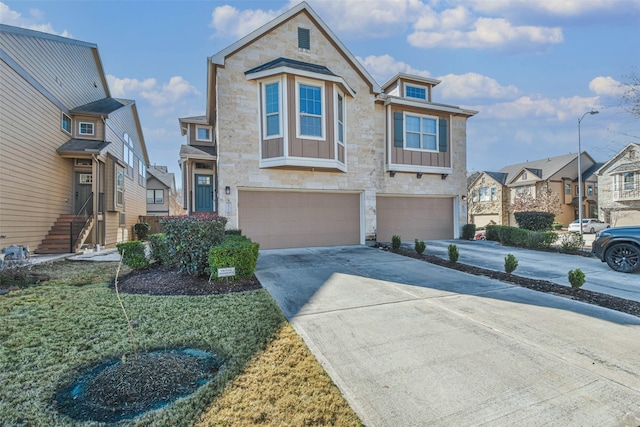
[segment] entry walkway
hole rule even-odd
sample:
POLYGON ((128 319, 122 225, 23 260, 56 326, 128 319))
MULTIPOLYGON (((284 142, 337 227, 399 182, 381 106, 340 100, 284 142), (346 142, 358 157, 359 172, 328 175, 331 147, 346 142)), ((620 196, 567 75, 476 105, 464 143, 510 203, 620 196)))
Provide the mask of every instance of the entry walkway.
POLYGON ((261 250, 256 273, 262 284, 274 297, 288 318, 365 424, 369 426, 485 425, 499 426, 534 425, 590 426, 640 425, 640 318, 463 273, 371 248, 356 247, 261 250))

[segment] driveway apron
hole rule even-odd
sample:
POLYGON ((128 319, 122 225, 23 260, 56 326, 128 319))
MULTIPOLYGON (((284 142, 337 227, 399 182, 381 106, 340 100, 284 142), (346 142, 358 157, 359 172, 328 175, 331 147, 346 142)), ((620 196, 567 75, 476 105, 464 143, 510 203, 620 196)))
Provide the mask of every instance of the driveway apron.
POLYGON ((639 426, 640 419, 640 318, 563 298, 448 269, 364 246, 265 250, 260 252, 256 275, 275 300, 366 426, 487 425, 639 426))

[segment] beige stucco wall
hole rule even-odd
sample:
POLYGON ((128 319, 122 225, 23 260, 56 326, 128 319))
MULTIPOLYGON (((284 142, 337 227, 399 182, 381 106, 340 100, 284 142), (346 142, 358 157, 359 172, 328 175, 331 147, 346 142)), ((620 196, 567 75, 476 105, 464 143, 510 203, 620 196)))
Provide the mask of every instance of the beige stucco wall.
MULTIPOLYGON (((415 173, 398 173, 392 178, 384 172, 385 154, 385 107, 375 103, 368 82, 362 79, 336 47, 317 30, 305 14, 300 14, 260 39, 228 57, 224 66, 217 69, 217 107, 216 128, 219 153, 219 188, 231 186, 231 195, 219 194, 220 212, 229 219, 229 227, 237 227, 237 197, 239 188, 328 190, 362 193, 364 203, 364 226, 366 238, 376 234, 376 194, 404 194, 449 196, 465 194, 466 158, 466 118, 453 117, 450 123, 453 140, 450 146, 453 151, 453 173, 443 180, 440 174, 425 174, 418 180, 415 173), (334 73, 342 77, 355 92, 355 97, 346 97, 346 133, 347 173, 335 172, 268 169, 259 167, 259 111, 257 83, 246 79, 244 72, 279 57, 325 65, 334 73), (299 52, 297 45, 297 27, 311 28, 311 52, 299 52), (224 207, 230 204, 230 212, 224 207)), ((466 214, 458 215, 457 221, 464 222, 466 214)))

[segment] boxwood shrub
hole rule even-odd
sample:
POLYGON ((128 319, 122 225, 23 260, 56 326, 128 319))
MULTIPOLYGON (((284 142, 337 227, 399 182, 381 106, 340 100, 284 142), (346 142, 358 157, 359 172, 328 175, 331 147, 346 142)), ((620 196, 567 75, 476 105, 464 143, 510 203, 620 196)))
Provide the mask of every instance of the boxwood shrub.
POLYGON ((165 266, 171 268, 173 264, 173 261, 170 255, 168 241, 166 235, 162 233, 155 234, 149 235, 149 241, 151 253, 151 258, 160 264, 165 266))
POLYGON ((208 261, 212 279, 218 279, 217 274, 217 268, 235 267, 235 278, 246 278, 250 277, 254 274, 259 252, 259 244, 244 236, 232 235, 226 237, 224 242, 210 249, 208 256, 208 261))
POLYGON ((462 239, 465 240, 473 240, 475 236, 476 232, 476 224, 472 224, 468 223, 469 224, 464 224, 462 228, 462 239))
POLYGON ((148 267, 150 261, 146 258, 145 251, 145 245, 140 241, 131 241, 118 243, 116 245, 118 251, 122 257, 122 262, 126 265, 135 269, 142 269, 148 267))
POLYGON ((552 229, 552 225, 555 217, 554 213, 542 212, 515 212, 514 215, 516 221, 520 228, 535 231, 548 230, 552 229))

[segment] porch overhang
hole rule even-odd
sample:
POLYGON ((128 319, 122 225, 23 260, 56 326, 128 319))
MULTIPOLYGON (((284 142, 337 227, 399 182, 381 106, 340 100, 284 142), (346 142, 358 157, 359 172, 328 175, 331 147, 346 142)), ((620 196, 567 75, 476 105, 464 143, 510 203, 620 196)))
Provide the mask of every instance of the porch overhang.
POLYGON ((212 146, 183 145, 182 145, 180 149, 180 162, 183 163, 190 160, 206 160, 213 161, 217 160, 217 155, 216 148, 212 146))
POLYGON ((57 148, 57 153, 64 158, 89 158, 97 154, 99 154, 111 143, 107 141, 80 139, 73 138, 66 142, 57 148))

